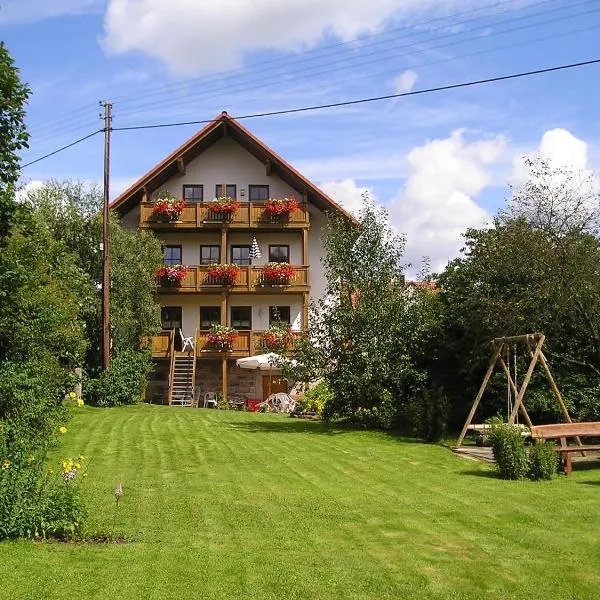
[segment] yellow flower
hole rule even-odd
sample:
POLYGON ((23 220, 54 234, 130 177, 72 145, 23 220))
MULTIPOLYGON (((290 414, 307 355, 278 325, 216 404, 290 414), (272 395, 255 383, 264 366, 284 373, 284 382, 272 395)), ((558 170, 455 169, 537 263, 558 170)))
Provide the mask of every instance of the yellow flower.
POLYGON ((84 400, 82 398, 78 398, 77 401, 77 406, 80 407, 84 406, 84 400))
POLYGON ((69 398, 74 399, 78 398, 77 397, 77 394, 74 392, 70 392, 69 394, 69 398))
POLYGON ((81 462, 85 460, 85 457, 83 455, 79 455, 78 457, 78 461, 81 462))
POLYGON ((1 467, 3 471, 9 468, 11 464, 11 461, 9 460, 4 460, 1 467))
POLYGON ((83 477, 87 477, 87 473, 83 473, 82 477, 83 475, 83 477))
POLYGON ((59 429, 59 432, 61 435, 66 433, 67 432, 67 428, 65 426, 61 426, 59 429))

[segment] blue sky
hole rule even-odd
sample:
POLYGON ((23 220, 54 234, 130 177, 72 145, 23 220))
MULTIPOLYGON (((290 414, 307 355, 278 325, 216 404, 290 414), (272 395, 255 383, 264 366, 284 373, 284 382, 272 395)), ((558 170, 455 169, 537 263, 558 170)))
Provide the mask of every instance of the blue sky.
MULTIPOLYGON (((5 0, 0 11, 0 33, 33 91, 28 118, 32 133, 31 148, 22 156, 25 163, 100 127, 98 100, 114 100, 114 127, 211 118, 224 109, 234 116, 420 89, 600 57, 600 1, 596 0, 360 0, 169 0, 5 0)), ((507 182, 517 176, 519 156, 535 151, 578 169, 594 169, 600 157, 597 106, 600 65, 472 88, 302 114, 245 120, 243 124, 349 209, 357 209, 364 188, 389 210, 392 224, 407 235, 407 256, 415 264, 426 254, 436 269, 457 252, 464 228, 485 222, 501 205, 508 192, 507 182)), ((167 129, 113 133, 112 188, 116 194, 198 129, 192 125, 167 129)), ((23 182, 68 178, 102 180, 102 137, 98 135, 67 151, 24 169, 23 182)))

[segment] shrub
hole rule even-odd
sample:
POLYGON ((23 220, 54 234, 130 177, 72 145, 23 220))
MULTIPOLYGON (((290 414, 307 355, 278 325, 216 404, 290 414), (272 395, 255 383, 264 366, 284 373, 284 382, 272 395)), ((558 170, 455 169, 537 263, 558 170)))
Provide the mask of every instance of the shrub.
POLYGON ((422 392, 418 409, 419 423, 419 434, 422 439, 428 442, 434 443, 443 439, 446 434, 450 408, 449 401, 441 389, 437 388, 427 389, 422 392))
POLYGON ((392 397, 390 391, 384 390, 378 402, 369 408, 359 406, 351 417, 352 421, 366 428, 373 428, 387 430, 391 429, 394 423, 396 415, 396 410, 392 401, 392 397))
POLYGON ((539 442, 532 446, 529 452, 529 470, 528 475, 531 480, 550 480, 556 475, 558 466, 559 458, 555 448, 555 443, 539 442))
POLYGON ((310 389, 305 392, 303 398, 296 401, 295 410, 296 413, 314 413, 320 417, 322 416, 328 401, 332 398, 332 393, 325 381, 320 381, 316 386, 310 389))
POLYGON ((523 439, 520 430, 502 423, 501 424, 493 423, 492 426, 490 436, 495 462, 501 478, 514 480, 523 478, 528 473, 528 465, 527 456, 523 439))
POLYGON ((120 405, 135 404, 141 400, 147 384, 148 375, 152 370, 151 352, 147 350, 141 350, 121 349, 115 354, 107 371, 103 372, 95 379, 84 380, 84 398, 91 404, 107 407, 120 405))

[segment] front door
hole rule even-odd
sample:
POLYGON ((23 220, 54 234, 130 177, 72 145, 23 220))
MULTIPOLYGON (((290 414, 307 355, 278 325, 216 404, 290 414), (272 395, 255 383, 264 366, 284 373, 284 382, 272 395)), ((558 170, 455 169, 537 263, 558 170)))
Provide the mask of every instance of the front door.
MULTIPOLYGON (((287 393, 288 389, 287 380, 277 375, 273 375, 272 377, 270 389, 270 394, 281 392, 287 393)), ((263 375, 262 386, 263 390, 263 394, 262 399, 265 400, 268 398, 269 392, 269 375, 263 375)))

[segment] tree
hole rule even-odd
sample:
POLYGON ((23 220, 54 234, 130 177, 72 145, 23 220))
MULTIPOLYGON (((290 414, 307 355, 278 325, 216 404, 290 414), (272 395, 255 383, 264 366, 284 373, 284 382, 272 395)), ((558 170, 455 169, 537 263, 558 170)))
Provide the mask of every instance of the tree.
POLYGON ((304 380, 325 379, 333 395, 325 408, 325 418, 344 417, 385 428, 392 426, 406 404, 425 383, 426 374, 415 366, 414 358, 423 339, 423 305, 419 294, 410 298, 405 294, 401 260, 405 240, 390 229, 385 213, 366 199, 365 206, 360 214, 358 226, 334 216, 330 217, 324 236, 325 255, 322 260, 327 280, 326 298, 323 302, 311 304, 309 335, 298 344, 296 359, 301 366, 295 376, 304 380))
POLYGON ((17 206, 14 199, 15 187, 20 174, 18 152, 24 148, 28 147, 28 136, 24 122, 25 116, 25 106, 30 93, 28 88, 20 81, 18 69, 14 66, 14 61, 2 42, 0 42, 0 245, 8 233, 17 206))
MULTIPOLYGON (((444 310, 444 335, 440 337, 446 356, 434 367, 436 376, 453 398, 456 410, 462 417, 480 382, 489 356, 488 342, 491 338, 540 331, 547 335, 546 349, 562 386, 587 389, 584 400, 575 401, 571 407, 576 411, 596 411, 595 405, 600 406, 600 340, 598 336, 600 329, 600 243, 596 234, 596 198, 593 182, 587 175, 562 169, 553 170, 544 161, 529 161, 529 178, 514 190, 505 210, 494 221, 493 228, 467 231, 463 256, 451 262, 440 278, 442 291, 440 297, 444 310)), ((506 388, 497 387, 494 402, 486 403, 492 413, 506 403, 506 388)), ((549 404, 533 379, 532 394, 540 400, 540 410, 546 411, 549 404)), ((521 359, 524 367, 527 356, 526 351, 521 359)))

